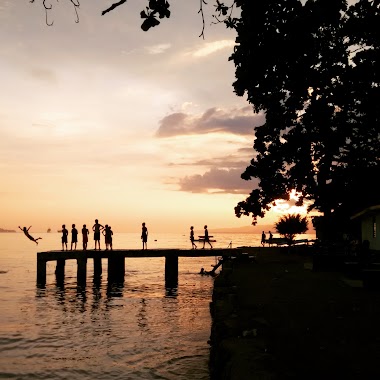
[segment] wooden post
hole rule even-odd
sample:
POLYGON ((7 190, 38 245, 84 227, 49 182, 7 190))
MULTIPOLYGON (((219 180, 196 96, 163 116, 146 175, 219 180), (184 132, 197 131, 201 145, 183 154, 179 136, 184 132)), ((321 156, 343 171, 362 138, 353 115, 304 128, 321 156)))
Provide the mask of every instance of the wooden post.
POLYGON ((45 285, 46 283, 46 261, 41 259, 38 259, 37 257, 37 285, 45 285))
POLYGON ((165 287, 168 288, 177 288, 178 286, 178 255, 174 254, 169 254, 165 256, 165 287))
POLYGON ((94 273, 94 277, 100 277, 100 276, 102 273, 102 268, 101 257, 94 257, 93 259, 94 273))
POLYGON ((57 280, 63 281, 64 277, 65 269, 65 259, 57 259, 56 266, 55 275, 56 273, 57 280))
POLYGON ((108 281, 111 282, 124 282, 125 270, 125 260, 124 256, 120 255, 111 255, 108 259, 108 281))
POLYGON ((78 257, 77 260, 77 281, 78 285, 86 285, 87 267, 87 257, 85 256, 81 257, 78 257))

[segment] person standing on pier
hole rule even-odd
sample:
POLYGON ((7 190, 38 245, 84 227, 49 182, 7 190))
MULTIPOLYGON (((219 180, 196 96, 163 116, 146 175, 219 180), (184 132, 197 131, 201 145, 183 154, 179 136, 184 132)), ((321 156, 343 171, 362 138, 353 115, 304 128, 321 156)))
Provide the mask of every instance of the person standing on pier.
POLYGON ((30 232, 28 232, 31 227, 31 225, 29 228, 23 227, 22 229, 19 225, 18 227, 19 229, 24 232, 25 236, 27 236, 30 240, 34 241, 38 246, 38 240, 42 239, 41 237, 37 238, 33 238, 29 233, 30 232))
POLYGON ((207 225, 205 225, 204 228, 204 236, 203 247, 202 249, 206 248, 205 247, 205 243, 208 243, 209 244, 211 249, 213 249, 213 247, 210 241, 209 235, 208 232, 207 225))
POLYGON ((71 250, 73 250, 73 245, 75 251, 77 247, 78 235, 78 231, 75 226, 75 224, 72 224, 71 237, 71 250))
POLYGON ((88 239, 89 231, 86 226, 86 224, 84 224, 82 230, 82 236, 83 246, 83 250, 86 250, 87 248, 88 239))
POLYGON ((264 248, 266 240, 266 235, 264 231, 262 231, 261 240, 261 244, 264 248))
POLYGON ((269 248, 272 244, 273 235, 271 231, 267 232, 269 233, 269 238, 268 240, 269 248))
POLYGON ((112 237, 113 233, 111 229, 111 226, 105 225, 105 229, 102 232, 105 237, 105 242, 106 250, 108 250, 108 249, 112 250, 112 237))
POLYGON ((65 226, 65 225, 66 224, 62 225, 62 239, 61 237, 62 245, 62 250, 63 252, 65 247, 67 252, 67 243, 68 235, 68 231, 65 226))
POLYGON ((98 248, 100 251, 100 233, 104 228, 104 226, 100 224, 99 225, 98 219, 95 219, 95 223, 92 228, 92 229, 94 232, 95 249, 95 251, 98 244, 98 248))
POLYGON ((147 249, 148 231, 148 230, 145 224, 146 223, 142 223, 142 230, 141 237, 143 245, 143 250, 146 249, 147 249))
POLYGON ((194 241, 195 241, 194 238, 194 232, 193 228, 195 227, 191 226, 190 229, 190 240, 192 244, 192 249, 197 249, 197 247, 194 241))

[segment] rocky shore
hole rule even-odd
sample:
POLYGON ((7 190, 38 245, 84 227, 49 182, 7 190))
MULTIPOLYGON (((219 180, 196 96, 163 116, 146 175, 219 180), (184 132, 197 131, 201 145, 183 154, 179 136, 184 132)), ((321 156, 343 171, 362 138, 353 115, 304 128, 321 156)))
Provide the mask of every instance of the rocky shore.
POLYGON ((215 279, 214 288, 210 310, 212 318, 212 328, 210 338, 210 371, 212 380, 315 379, 341 378, 348 379, 370 379, 380 376, 380 368, 377 361, 380 356, 380 291, 367 289, 363 285, 361 279, 353 278, 336 271, 314 271, 312 264, 312 257, 308 248, 291 253, 287 248, 262 248, 257 247, 248 254, 224 263, 221 272, 215 279))

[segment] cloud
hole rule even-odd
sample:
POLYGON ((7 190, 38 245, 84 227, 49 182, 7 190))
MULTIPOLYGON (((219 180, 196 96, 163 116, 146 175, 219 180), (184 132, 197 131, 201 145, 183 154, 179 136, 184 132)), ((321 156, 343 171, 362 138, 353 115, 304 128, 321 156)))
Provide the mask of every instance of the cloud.
POLYGON ((254 114, 250 106, 237 109, 224 110, 213 107, 207 110, 201 115, 193 115, 182 112, 173 113, 165 117, 160 121, 160 125, 156 135, 158 137, 172 137, 180 135, 191 135, 213 133, 225 133, 241 135, 253 135, 253 127, 264 124, 264 115, 260 114, 254 114))
POLYGON ((162 53, 169 49, 171 46, 171 44, 167 43, 162 43, 164 44, 159 44, 147 47, 145 49, 148 53, 149 54, 153 54, 153 55, 162 53))
POLYGON ((233 194, 248 194, 257 184, 256 180, 246 181, 241 178, 242 169, 222 169, 212 168, 202 175, 187 176, 179 180, 180 190, 182 191, 194 193, 219 193, 224 194, 228 193, 233 194))
POLYGON ((199 160, 194 162, 172 163, 168 165, 173 166, 193 166, 197 167, 201 166, 210 168, 211 167, 222 169, 238 169, 243 173, 245 167, 249 165, 249 161, 250 157, 247 156, 247 160, 243 161, 242 160, 243 157, 240 154, 237 158, 233 155, 228 155, 230 156, 205 159, 199 160))
POLYGON ((235 44, 234 40, 221 40, 212 42, 202 44, 202 47, 187 53, 187 55, 190 55, 194 57, 204 57, 215 53, 219 51, 224 49, 233 47, 235 44))
POLYGON ((50 83, 56 83, 57 81, 56 75, 55 74, 52 70, 48 69, 38 68, 32 68, 29 72, 30 75, 34 78, 38 80, 50 83))

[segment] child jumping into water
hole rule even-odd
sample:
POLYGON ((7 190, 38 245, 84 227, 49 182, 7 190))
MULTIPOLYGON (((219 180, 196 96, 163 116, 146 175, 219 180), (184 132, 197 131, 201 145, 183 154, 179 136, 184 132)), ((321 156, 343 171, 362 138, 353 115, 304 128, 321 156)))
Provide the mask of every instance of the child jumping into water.
POLYGON ((38 240, 43 239, 41 238, 42 237, 34 238, 29 234, 29 232, 28 232, 31 227, 31 225, 29 228, 23 227, 22 229, 19 225, 18 227, 19 229, 24 232, 25 236, 27 236, 30 240, 34 241, 38 246, 38 240))

